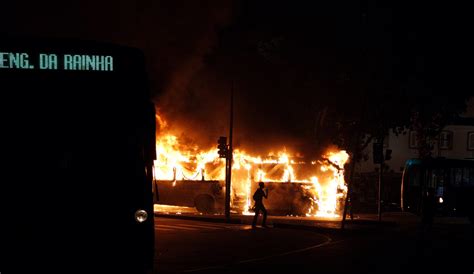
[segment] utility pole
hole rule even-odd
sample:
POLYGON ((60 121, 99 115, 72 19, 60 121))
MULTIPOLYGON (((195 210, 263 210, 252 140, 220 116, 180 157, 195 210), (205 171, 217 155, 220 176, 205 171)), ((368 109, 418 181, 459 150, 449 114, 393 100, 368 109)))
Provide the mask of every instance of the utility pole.
MULTIPOLYGON (((378 217, 379 223, 381 220, 381 210, 382 212, 381 203, 381 191, 383 174, 384 162, 384 158, 383 147, 384 139, 383 134, 381 138, 380 136, 373 144, 373 160, 374 164, 379 164, 378 188, 377 203, 378 213, 378 217)), ((387 156, 392 153, 390 149, 390 153, 387 153, 387 156)))
POLYGON ((229 137, 229 141, 227 154, 226 161, 226 182, 225 205, 225 215, 227 220, 229 221, 230 219, 230 209, 231 187, 232 164, 233 156, 233 147, 232 143, 233 137, 233 103, 234 83, 232 82, 231 90, 230 103, 230 118, 229 137))
POLYGON ((381 222, 382 215, 381 204, 381 188, 382 184, 383 172, 384 162, 380 163, 379 177, 378 184, 378 221, 381 222))
MULTIPOLYGON (((359 148, 361 140, 363 134, 360 123, 359 121, 355 130, 356 134, 352 144, 352 149, 354 152, 352 156, 351 162, 349 163, 350 169, 349 180, 347 184, 348 189, 344 203, 343 216, 341 223, 341 230, 344 230, 346 221, 347 208, 350 201, 350 214, 351 222, 353 219, 353 204, 354 200, 353 193, 353 189, 356 163, 359 157, 361 148, 359 148)), ((366 114, 366 109, 368 102, 368 95, 365 91, 364 94, 361 98, 362 99, 361 106, 359 114, 359 120, 362 121, 366 114)))
MULTIPOLYGON (((383 178, 383 174, 384 162, 383 150, 382 149, 381 155, 379 172, 378 185, 378 221, 381 222, 382 217, 381 198, 381 190, 383 178)), ((384 137, 382 137, 379 142, 380 142, 382 147, 383 147, 384 137)))
POLYGON ((344 203, 343 214, 341 224, 341 229, 344 230, 345 226, 346 220, 347 208, 350 201, 351 204, 350 214, 351 216, 351 221, 353 220, 352 209, 353 202, 352 191, 352 187, 354 179, 354 175, 355 171, 356 161, 358 158, 358 147, 360 139, 361 133, 359 129, 356 137, 353 146, 354 153, 353 153, 350 165, 350 176, 348 184, 347 183, 348 189, 344 203))

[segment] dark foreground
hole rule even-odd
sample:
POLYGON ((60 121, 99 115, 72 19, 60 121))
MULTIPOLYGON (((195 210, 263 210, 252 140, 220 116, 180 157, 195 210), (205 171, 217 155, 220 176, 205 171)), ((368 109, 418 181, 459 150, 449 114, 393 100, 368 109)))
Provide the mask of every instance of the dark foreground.
POLYGON ((248 225, 219 223, 165 218, 156 218, 155 223, 156 238, 155 273, 243 273, 254 272, 267 273, 285 271, 307 271, 323 273, 407 273, 419 270, 425 273, 473 273, 474 269, 472 226, 466 222, 454 220, 438 220, 429 232, 422 233, 417 219, 412 216, 392 216, 398 225, 380 227, 373 224, 347 230, 343 233, 337 230, 330 230, 319 231, 299 226, 298 229, 284 228, 253 229, 248 225))

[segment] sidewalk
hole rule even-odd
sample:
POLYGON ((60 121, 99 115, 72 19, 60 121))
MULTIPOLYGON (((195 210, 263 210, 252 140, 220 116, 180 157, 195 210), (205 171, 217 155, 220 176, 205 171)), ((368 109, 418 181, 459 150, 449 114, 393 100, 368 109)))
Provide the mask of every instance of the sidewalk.
MULTIPOLYGON (((410 213, 402 212, 384 212, 380 222, 377 214, 354 214, 354 219, 346 218, 345 230, 363 230, 374 229, 385 227, 410 226, 420 224, 420 217, 410 213)), ((195 208, 167 206, 160 205, 155 207, 155 217, 175 218, 211 222, 218 222, 223 223, 227 222, 238 224, 251 224, 253 220, 253 214, 249 215, 244 215, 235 213, 231 213, 231 219, 228 221, 223 214, 204 214, 197 212, 195 208)), ((279 228, 308 229, 323 231, 341 231, 341 218, 334 219, 330 218, 310 217, 284 216, 271 216, 269 215, 267 219, 267 225, 279 228)), ((469 224, 469 218, 449 217, 435 217, 434 224, 448 225, 451 224, 469 224)), ((261 215, 257 223, 260 224, 262 220, 261 215)))
MULTIPOLYGON (((386 227, 400 227, 415 226, 419 224, 420 220, 419 216, 405 212, 396 211, 392 212, 383 212, 380 223, 378 214, 371 214, 355 213, 353 221, 347 217, 344 230, 365 230, 376 229, 386 227)), ((244 215, 231 212, 230 220, 227 220, 223 214, 203 214, 198 212, 195 208, 163 205, 155 205, 155 217, 187 219, 209 222, 217 222, 224 223, 228 222, 236 224, 252 224, 253 214, 249 215, 244 215)), ((315 217, 277 216, 268 215, 267 224, 274 227, 281 228, 303 229, 331 231, 341 231, 341 218, 334 219, 315 217)), ((435 225, 465 224, 470 224, 469 218, 449 217, 435 217, 434 222, 435 225)), ((263 220, 260 215, 258 225, 263 220)))

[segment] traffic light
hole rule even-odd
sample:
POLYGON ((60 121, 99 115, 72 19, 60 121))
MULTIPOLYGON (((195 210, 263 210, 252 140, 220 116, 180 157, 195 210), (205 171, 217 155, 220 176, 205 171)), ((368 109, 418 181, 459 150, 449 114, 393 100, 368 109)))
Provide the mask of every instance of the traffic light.
POLYGON ((373 143, 373 162, 376 164, 381 164, 383 161, 383 143, 373 143))
POLYGON ((392 155, 392 151, 391 149, 387 149, 385 153, 385 160, 390 160, 392 158, 391 153, 392 155))
POLYGON ((220 158, 226 158, 227 156, 228 149, 227 148, 227 138, 222 136, 218 138, 218 144, 217 148, 219 149, 218 152, 220 158))

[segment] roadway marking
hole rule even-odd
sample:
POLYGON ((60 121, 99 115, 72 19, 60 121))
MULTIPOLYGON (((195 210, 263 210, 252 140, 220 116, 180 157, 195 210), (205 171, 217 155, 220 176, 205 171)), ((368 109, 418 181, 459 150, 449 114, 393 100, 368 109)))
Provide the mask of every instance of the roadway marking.
POLYGON ((191 223, 170 223, 167 222, 163 223, 155 223, 155 230, 168 231, 191 231, 222 230, 247 230, 251 228, 251 225, 234 224, 236 225, 228 224, 213 224, 195 223, 197 224, 191 223))
POLYGON ((179 226, 189 227, 196 228, 202 228, 215 230, 218 229, 225 229, 225 227, 214 226, 200 225, 183 224, 179 224, 179 226))
POLYGON ((166 228, 155 226, 155 230, 166 231, 176 231, 176 229, 166 228))
POLYGON ((183 230, 194 231, 199 230, 195 228, 183 227, 178 226, 162 225, 155 225, 155 228, 159 228, 159 229, 163 228, 173 230, 173 229, 176 230, 183 230))
POLYGON ((319 234, 327 239, 326 240, 326 241, 322 243, 312 246, 300 249, 293 250, 278 254, 265 256, 258 258, 238 261, 234 263, 231 263, 222 265, 212 266, 182 271, 187 273, 192 272, 197 272, 207 270, 225 268, 233 265, 237 265, 256 262, 270 259, 272 258, 285 256, 304 252, 310 250, 319 248, 327 245, 331 243, 335 244, 336 243, 342 242, 342 240, 334 242, 333 243, 332 238, 322 234, 319 234))
POLYGON ((176 231, 180 230, 191 231, 197 231, 202 230, 200 231, 211 230, 222 230, 231 229, 246 230, 248 226, 235 225, 237 226, 219 226, 215 225, 197 224, 183 224, 179 223, 181 224, 170 225, 172 224, 155 224, 155 228, 156 230, 167 231, 176 231))

